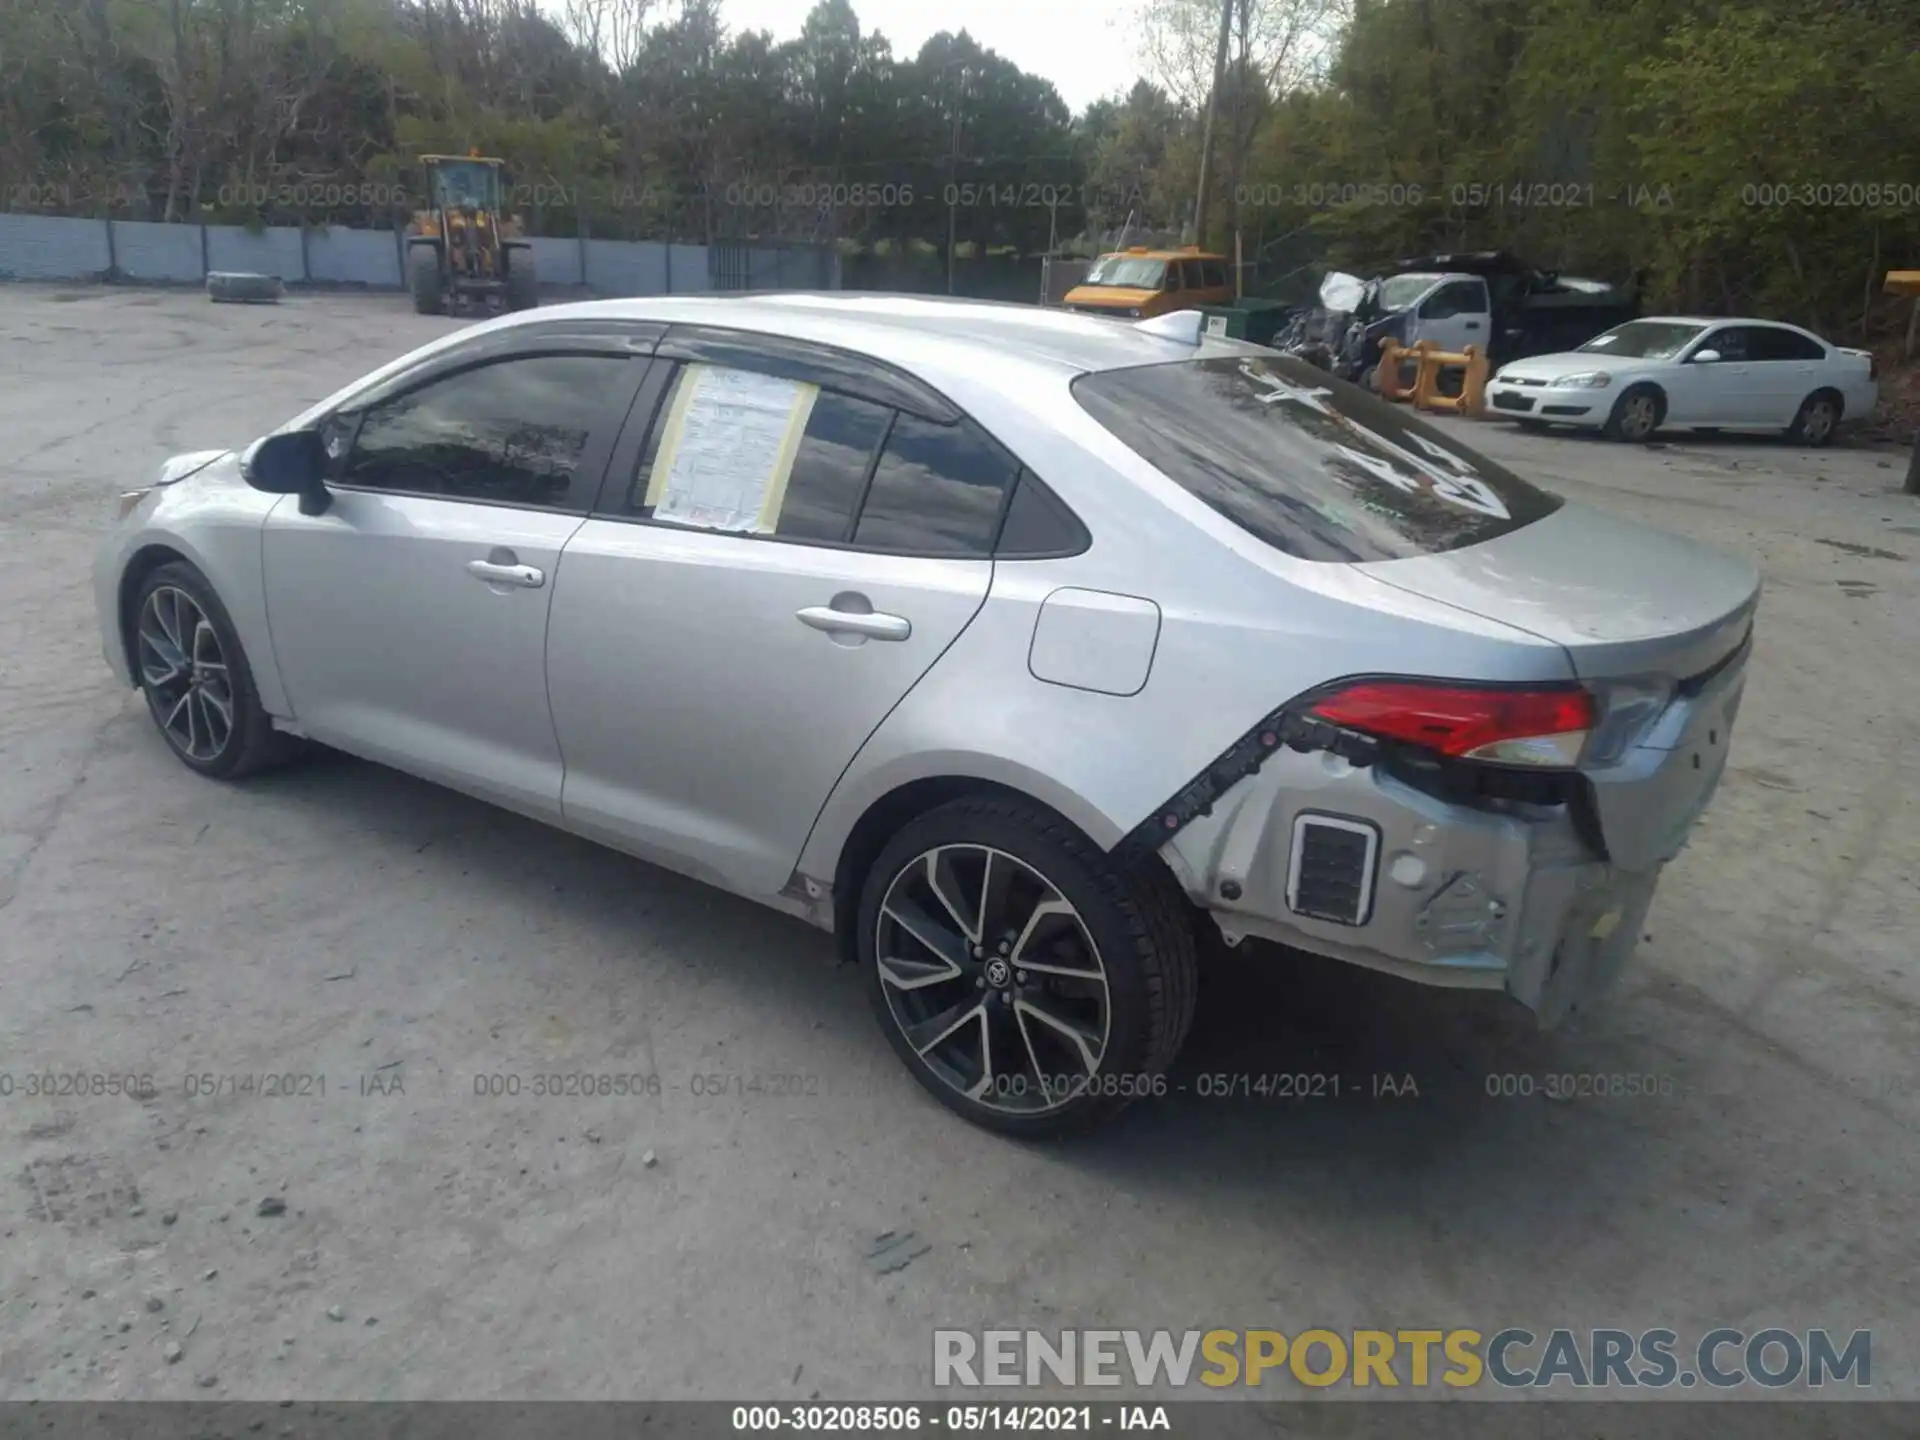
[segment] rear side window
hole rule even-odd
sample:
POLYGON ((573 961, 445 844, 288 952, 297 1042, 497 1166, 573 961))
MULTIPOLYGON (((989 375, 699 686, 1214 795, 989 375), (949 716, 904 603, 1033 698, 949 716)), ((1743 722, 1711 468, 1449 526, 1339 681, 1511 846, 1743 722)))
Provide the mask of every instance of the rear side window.
POLYGON ((1247 531, 1290 556, 1322 562, 1371 562, 1446 551, 1496 538, 1554 512, 1562 501, 1360 389, 1286 356, 1194 360, 1086 374, 1072 386, 1078 403, 1107 429, 1171 480, 1247 531))
POLYGON ((1757 361, 1815 361, 1825 359, 1825 350, 1819 343, 1794 331, 1771 327, 1750 327, 1748 331, 1750 358, 1757 361))
POLYGON ((1225 288, 1228 284, 1224 264, 1221 260, 1210 260, 1201 261, 1203 284, 1209 288, 1225 288))
MULTIPOLYGON (((889 408, 804 384, 775 380, 771 383, 791 387, 792 396, 773 395, 805 410, 804 428, 778 493, 762 500, 772 512, 770 524, 737 516, 712 518, 710 528, 757 531, 791 539, 842 542, 848 540, 872 463, 893 414, 889 408)), ((660 454, 670 425, 664 422, 654 425, 629 493, 629 510, 644 516, 655 517, 669 485, 660 454)), ((742 465, 741 481, 768 479, 757 472, 780 465, 779 455, 766 456, 750 451, 739 456, 714 456, 715 463, 742 465)), ((673 415, 683 386, 704 367, 682 366, 662 407, 663 416, 673 415)), ((674 453, 686 455, 684 434, 674 453)), ((722 377, 743 372, 720 370, 722 377)), ((699 524, 672 515, 658 516, 699 524)))
POLYGON ((934 554, 981 555, 991 553, 1004 498, 1015 476, 1013 464, 965 424, 939 425, 900 412, 881 453, 853 539, 862 548, 934 554))

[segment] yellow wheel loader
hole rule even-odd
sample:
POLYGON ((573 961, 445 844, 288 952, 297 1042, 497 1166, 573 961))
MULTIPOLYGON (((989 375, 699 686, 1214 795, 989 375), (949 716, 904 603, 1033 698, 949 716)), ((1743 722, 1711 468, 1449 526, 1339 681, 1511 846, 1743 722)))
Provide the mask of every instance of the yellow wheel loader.
POLYGON ((465 157, 426 155, 420 157, 428 188, 428 208, 417 210, 406 232, 407 282, 417 313, 440 314, 465 302, 484 308, 497 300, 513 311, 531 308, 538 304, 535 265, 531 241, 522 235, 519 221, 502 213, 502 160, 473 154, 465 157))

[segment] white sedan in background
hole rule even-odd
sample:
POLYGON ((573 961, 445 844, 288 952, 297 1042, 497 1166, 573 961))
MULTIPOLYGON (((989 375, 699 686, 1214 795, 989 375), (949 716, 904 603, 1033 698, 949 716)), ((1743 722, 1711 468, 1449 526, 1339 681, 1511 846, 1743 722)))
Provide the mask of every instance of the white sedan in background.
POLYGON ((1600 430, 1614 440, 1645 441, 1661 428, 1783 433, 1808 446, 1828 445, 1842 424, 1870 415, 1878 399, 1877 366, 1870 352, 1833 346, 1801 328, 1774 322, 1657 316, 1628 322, 1592 339, 1575 351, 1525 358, 1504 366, 1487 385, 1489 409, 1532 429, 1559 424, 1600 430))

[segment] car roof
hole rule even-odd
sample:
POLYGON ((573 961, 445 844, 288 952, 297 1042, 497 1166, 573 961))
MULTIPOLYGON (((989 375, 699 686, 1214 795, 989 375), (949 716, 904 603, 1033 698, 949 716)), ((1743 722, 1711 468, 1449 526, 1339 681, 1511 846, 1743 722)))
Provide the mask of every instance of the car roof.
POLYGON ((898 294, 849 292, 747 292, 736 294, 665 296, 585 301, 514 312, 454 332, 367 374, 303 412, 287 429, 308 423, 430 355, 465 346, 484 333, 582 319, 737 329, 836 347, 875 359, 920 378, 965 410, 1010 404, 1025 408, 1084 373, 1197 359, 1268 353, 1240 342, 1204 335, 1196 346, 1144 329, 1130 322, 1029 305, 898 294))
POLYGON ((901 294, 846 292, 753 292, 739 295, 670 296, 584 302, 523 312, 520 319, 591 318, 705 325, 750 330, 850 349, 934 378, 927 370, 980 361, 982 351, 991 352, 995 365, 1012 364, 1064 375, 1195 358, 1196 347, 1139 329, 1130 323, 1041 306, 901 294))
POLYGON ((1658 323, 1709 326, 1729 324, 1750 325, 1791 330, 1804 333, 1800 327, 1785 322, 1738 316, 1733 317, 1723 316, 1714 317, 1690 315, 1652 315, 1638 317, 1634 320, 1621 323, 1658 323))

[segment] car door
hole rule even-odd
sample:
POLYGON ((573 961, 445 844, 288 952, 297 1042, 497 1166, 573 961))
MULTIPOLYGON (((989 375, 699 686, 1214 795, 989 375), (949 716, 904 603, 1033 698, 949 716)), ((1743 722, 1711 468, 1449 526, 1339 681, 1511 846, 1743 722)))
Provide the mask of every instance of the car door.
POLYGON ((1811 337, 1782 325, 1748 326, 1753 358, 1755 423, 1784 429, 1792 423, 1804 400, 1822 386, 1827 357, 1825 346, 1811 337))
POLYGON ((1164 276, 1160 292, 1152 298, 1145 310, 1148 315, 1156 315, 1182 309, 1188 302, 1180 261, 1168 260, 1164 266, 1164 276))
POLYGON ((907 380, 867 374, 818 346, 716 343, 669 334, 613 461, 599 508, 567 543, 548 633, 548 686, 566 769, 563 807, 569 827, 744 894, 769 895, 787 886, 812 822, 860 746, 977 614, 991 584, 991 544, 1017 465, 969 422, 907 380))
POLYGON ((1661 379, 1667 395, 1667 423, 1678 426, 1739 427, 1753 424, 1760 411, 1753 394, 1755 380, 1747 327, 1735 325, 1716 326, 1695 340, 1669 374, 1661 379), (1710 353, 1714 359, 1701 359, 1710 353))
POLYGON ((275 657, 298 722, 320 740, 545 818, 558 819, 562 769, 544 682, 545 636, 553 584, 565 542, 585 518, 646 362, 618 349, 542 351, 535 347, 449 368, 342 412, 325 422, 335 461, 325 513, 305 514, 296 496, 281 501, 267 520, 263 540, 264 585, 275 657))
POLYGON ((1469 345, 1477 345, 1484 353, 1489 345, 1491 316, 1486 287, 1483 280, 1462 278, 1443 283, 1420 302, 1408 330, 1410 345, 1430 339, 1444 352, 1461 353, 1469 345))

